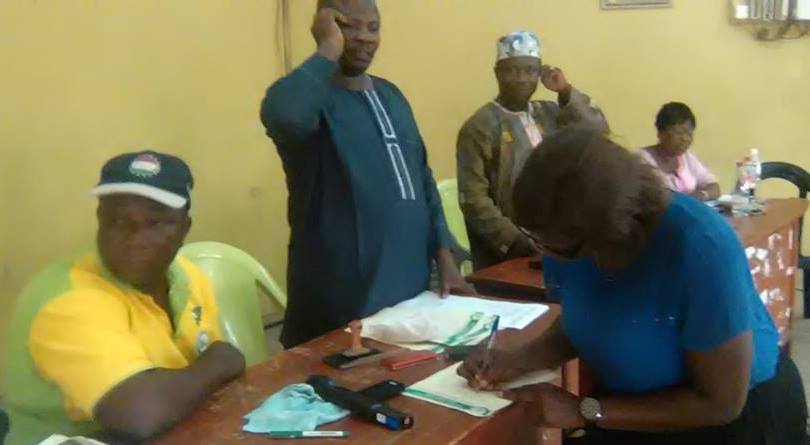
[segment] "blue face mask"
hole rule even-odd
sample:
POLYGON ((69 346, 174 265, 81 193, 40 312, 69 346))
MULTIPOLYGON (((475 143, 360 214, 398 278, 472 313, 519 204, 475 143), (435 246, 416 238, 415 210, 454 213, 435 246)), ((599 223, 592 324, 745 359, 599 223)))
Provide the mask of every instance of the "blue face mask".
POLYGON ((274 394, 252 412, 245 416, 246 423, 243 427, 243 431, 251 433, 268 433, 272 431, 314 431, 318 426, 339 420, 347 416, 349 411, 323 400, 309 384, 294 384, 284 388, 274 394))

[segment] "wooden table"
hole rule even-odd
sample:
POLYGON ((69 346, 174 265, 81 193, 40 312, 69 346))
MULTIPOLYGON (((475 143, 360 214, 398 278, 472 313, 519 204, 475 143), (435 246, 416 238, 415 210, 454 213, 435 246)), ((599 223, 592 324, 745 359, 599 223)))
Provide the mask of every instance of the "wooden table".
POLYGON ((541 270, 532 268, 528 265, 532 258, 518 258, 500 263, 477 271, 466 277, 466 280, 473 284, 480 293, 488 295, 512 295, 533 301, 545 301, 545 286, 541 270))
MULTIPOLYGON (((728 217, 730 223, 734 227, 746 249, 746 253, 757 289, 776 323, 780 333, 780 344, 785 345, 790 341, 790 322, 795 295, 795 279, 799 250, 798 236, 799 220, 808 208, 808 201, 798 198, 772 199, 766 202, 766 213, 758 216, 728 217)), ((490 295, 515 295, 539 301, 546 300, 541 270, 529 268, 529 258, 522 258, 509 261, 481 270, 467 277, 481 292, 490 295)))
MULTIPOLYGON (((359 367, 341 371, 324 365, 321 360, 324 356, 345 350, 350 342, 350 335, 342 331, 334 331, 324 336, 275 356, 268 361, 248 369, 246 375, 222 389, 201 409, 171 431, 150 442, 151 445, 186 445, 195 444, 218 445, 301 445, 301 440, 280 440, 241 432, 242 416, 253 410, 269 396, 289 384, 303 382, 312 374, 327 375, 346 387, 358 390, 387 379, 393 379, 409 385, 423 379, 450 364, 438 361, 393 372, 379 366, 359 367)), ((322 429, 350 431, 350 439, 307 439, 306 444, 357 444, 380 445, 499 444, 503 443, 557 445, 561 444, 560 430, 541 431, 531 426, 530 415, 518 406, 509 407, 488 418, 479 418, 407 397, 402 396, 389 401, 390 406, 415 416, 414 428, 398 432, 351 417, 332 424, 322 429)), ((528 338, 541 333, 559 316, 559 307, 552 304, 549 310, 524 330, 505 331, 497 337, 499 346, 507 348, 517 347, 528 338)), ((393 347, 376 343, 374 347, 385 350, 393 347)))
POLYGON ((791 318, 795 300, 796 288, 796 275, 798 258, 801 247, 798 239, 800 219, 807 209, 808 205, 807 201, 799 198, 766 201, 766 214, 752 217, 731 218, 730 221, 740 235, 744 245, 752 275, 761 298, 775 322, 780 334, 780 345, 789 347, 790 337, 791 318))

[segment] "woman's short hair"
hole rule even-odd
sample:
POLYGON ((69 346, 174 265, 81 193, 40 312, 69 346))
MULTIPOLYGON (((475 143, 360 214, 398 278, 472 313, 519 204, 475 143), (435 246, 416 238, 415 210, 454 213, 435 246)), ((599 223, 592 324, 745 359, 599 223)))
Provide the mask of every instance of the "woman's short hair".
POLYGON ((660 133, 672 126, 681 124, 685 122, 691 123, 694 129, 696 126, 696 120, 695 116, 691 110, 686 104, 679 102, 671 102, 662 106, 656 116, 655 126, 660 133))
POLYGON ((513 193, 513 201, 516 224, 537 231, 550 230, 593 245, 614 245, 628 247, 633 243, 642 241, 646 235, 645 224, 665 206, 665 190, 654 170, 638 157, 597 131, 582 127, 569 127, 545 139, 530 156, 516 182, 513 193))

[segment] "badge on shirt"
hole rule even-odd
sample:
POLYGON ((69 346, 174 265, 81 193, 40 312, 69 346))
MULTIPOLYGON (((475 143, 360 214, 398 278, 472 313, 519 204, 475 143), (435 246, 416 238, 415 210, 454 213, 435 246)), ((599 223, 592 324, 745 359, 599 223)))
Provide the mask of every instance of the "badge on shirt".
POLYGON ((201 331, 197 338, 196 345, 196 349, 198 354, 202 354, 206 350, 209 345, 209 337, 207 331, 201 331))
POLYGON ((508 144, 512 142, 513 138, 511 134, 508 130, 504 130, 502 133, 502 144, 508 144))
POLYGON ((201 322, 202 312, 202 307, 200 306, 195 306, 192 310, 191 312, 194 320, 197 326, 199 326, 201 322))

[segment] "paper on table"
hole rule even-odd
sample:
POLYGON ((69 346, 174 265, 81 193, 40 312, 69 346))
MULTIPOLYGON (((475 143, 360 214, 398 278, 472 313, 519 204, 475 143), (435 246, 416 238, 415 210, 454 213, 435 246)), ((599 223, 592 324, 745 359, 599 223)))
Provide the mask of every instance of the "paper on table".
POLYGON ((495 315, 500 315, 499 329, 511 328, 522 329, 548 310, 548 306, 534 303, 518 303, 467 297, 452 296, 442 299, 433 292, 424 292, 414 298, 385 309, 363 320, 362 336, 412 349, 429 349, 434 346, 423 342, 435 342, 449 344, 475 344, 489 334, 489 324, 495 315))
MULTIPOLYGON (((470 387, 465 379, 457 375, 457 369, 462 363, 458 363, 406 388, 404 395, 463 412, 478 417, 488 417, 501 409, 511 405, 512 401, 497 397, 494 392, 477 390, 470 387)), ((527 374, 518 379, 507 384, 503 388, 510 389, 550 381, 557 377, 557 373, 547 370, 542 370, 527 374)))
POLYGON ((499 327, 506 328, 523 329, 547 310, 548 306, 535 303, 520 303, 498 300, 490 300, 478 298, 450 295, 442 300, 435 292, 427 291, 388 309, 408 309, 417 308, 421 309, 452 310, 459 309, 474 312, 482 312, 489 315, 500 315, 499 327))

